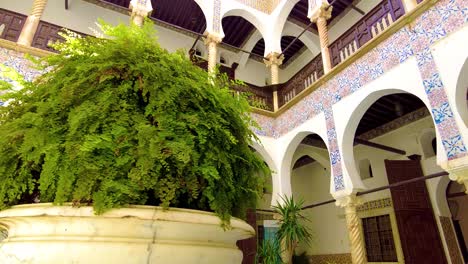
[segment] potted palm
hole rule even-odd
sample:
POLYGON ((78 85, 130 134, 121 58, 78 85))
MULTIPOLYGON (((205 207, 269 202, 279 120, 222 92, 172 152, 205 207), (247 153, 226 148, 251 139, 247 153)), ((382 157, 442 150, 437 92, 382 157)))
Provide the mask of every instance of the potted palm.
POLYGON ((242 217, 247 207, 253 208, 265 182, 258 172, 267 170, 263 162, 248 146, 255 136, 250 129, 253 124, 249 116, 249 105, 243 97, 233 97, 229 90, 229 81, 224 77, 214 77, 192 65, 183 52, 170 53, 158 46, 151 22, 142 27, 121 25, 114 27, 103 23, 101 27, 107 38, 77 38, 66 36, 66 41, 54 46, 60 53, 39 60, 37 65, 48 71, 33 82, 22 82, 23 89, 4 94, 0 100, 8 103, 0 109, 0 224, 7 232, 7 238, 0 244, 0 259, 5 263, 218 263, 240 263, 242 255, 235 245, 236 241, 253 235, 254 231, 247 223, 230 216, 242 217))
POLYGON ((295 250, 300 242, 310 244, 312 236, 308 228, 305 224, 308 220, 307 218, 302 215, 303 200, 295 201, 293 197, 285 197, 281 197, 282 202, 275 206, 274 209, 277 214, 279 227, 276 233, 277 241, 281 241, 282 249, 282 259, 284 263, 290 264, 294 263, 293 258, 295 250))

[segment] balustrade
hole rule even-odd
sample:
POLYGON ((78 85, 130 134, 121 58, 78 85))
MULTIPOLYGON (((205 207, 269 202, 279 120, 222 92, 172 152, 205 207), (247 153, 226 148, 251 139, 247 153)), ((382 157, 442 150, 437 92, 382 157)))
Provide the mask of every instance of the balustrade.
POLYGON ((282 84, 278 91, 278 102, 280 108, 282 106, 294 98, 298 94, 304 90, 321 77, 324 73, 321 54, 319 54, 314 58, 288 81, 286 83, 282 84))
MULTIPOLYGON (((380 3, 347 31, 329 46, 332 66, 336 66, 341 62, 345 60, 366 43, 378 35, 404 14, 404 9, 401 0, 385 0, 380 3)), ((266 110, 273 111, 273 91, 278 91, 278 106, 281 107, 290 101, 300 93, 324 75, 323 65, 321 55, 319 54, 314 58, 288 81, 286 83, 261 87, 249 84, 245 86, 238 86, 232 87, 234 93, 240 93, 245 92, 249 93, 248 98, 253 106, 266 110)), ((27 16, 6 10, 0 8, 0 38, 6 39, 12 41, 17 41, 27 16)), ((55 51, 47 44, 63 39, 58 33, 62 27, 41 21, 31 46, 51 51, 55 51)), ((220 65, 220 72, 226 73, 231 79, 235 79, 235 66, 231 67, 220 65)), ((204 60, 194 60, 194 64, 206 69, 208 63, 204 60)), ((258 4, 262 1, 244 0, 238 0, 246 4, 258 4)), ((123 5, 128 6, 129 0, 121 0, 123 5)), ((417 0, 418 4, 423 0, 417 0)))
POLYGON ((264 110, 273 111, 273 90, 278 89, 278 85, 273 85, 261 87, 250 84, 241 85, 230 87, 236 93, 247 93, 247 98, 251 105, 257 108, 264 109, 264 110))
MULTIPOLYGON (((49 46, 49 44, 65 40, 58 33, 63 31, 63 27, 58 26, 53 24, 42 21, 40 21, 35 35, 31 46, 34 47, 46 50, 53 52, 57 52, 53 48, 49 46)), ((87 36, 86 34, 73 31, 77 34, 83 36, 87 36)))
POLYGON ((329 46, 331 56, 332 66, 333 67, 346 59, 354 53, 361 47, 388 27, 405 13, 401 0, 384 0, 368 13, 360 20, 356 23, 347 31, 329 46))
POLYGON ((26 20, 27 16, 3 9, 0 8, 0 38, 15 42, 18 40, 20 34, 26 20))

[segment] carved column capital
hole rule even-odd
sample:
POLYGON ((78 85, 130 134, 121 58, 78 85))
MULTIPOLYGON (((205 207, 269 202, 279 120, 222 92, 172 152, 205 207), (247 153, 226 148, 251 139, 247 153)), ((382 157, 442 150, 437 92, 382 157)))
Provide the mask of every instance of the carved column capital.
POLYGON ((265 63, 267 67, 271 67, 273 65, 279 66, 282 65, 284 59, 284 55, 279 56, 281 55, 280 54, 276 52, 271 52, 265 57, 268 59, 264 59, 264 63, 265 63))
POLYGON ((320 5, 314 10, 311 11, 311 15, 310 18, 312 22, 317 23, 318 20, 321 19, 325 20, 325 21, 331 18, 332 14, 333 6, 330 6, 328 2, 329 1, 321 1, 320 5))
POLYGON ((338 207, 345 208, 356 208, 364 203, 363 200, 355 195, 350 195, 342 197, 336 199, 335 203, 338 207))
POLYGON ((137 25, 141 26, 143 23, 144 18, 148 16, 149 13, 153 10, 151 2, 151 0, 131 0, 130 3, 129 7, 132 11, 131 20, 137 25))
POLYGON ((468 195, 468 156, 467 156, 456 159, 452 160, 451 160, 441 164, 440 165, 443 169, 449 173, 449 177, 452 181, 456 181, 457 183, 462 184, 465 186, 465 191, 468 195))
POLYGON ((210 45, 208 44, 213 43, 218 44, 222 42, 222 38, 223 39, 221 35, 217 33, 205 32, 204 35, 205 39, 204 40, 205 45, 210 45))

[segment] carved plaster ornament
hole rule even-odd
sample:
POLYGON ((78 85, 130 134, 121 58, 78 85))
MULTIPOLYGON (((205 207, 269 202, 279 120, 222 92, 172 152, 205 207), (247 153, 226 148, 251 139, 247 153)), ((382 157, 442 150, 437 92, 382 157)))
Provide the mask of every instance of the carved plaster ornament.
POLYGON ((204 41, 205 45, 208 45, 210 43, 214 43, 218 44, 221 43, 223 38, 222 37, 220 34, 206 31, 204 34, 205 39, 204 41))
POLYGON ((331 18, 331 14, 333 6, 330 6, 328 0, 309 0, 309 5, 308 18, 312 19, 311 20, 311 21, 316 22, 319 17, 323 17, 327 20, 331 18))
POLYGON ((151 3, 151 0, 131 0, 130 2, 130 6, 129 6, 132 11, 132 16, 136 16, 145 17, 153 10, 151 3))
POLYGON ((447 161, 440 164, 440 165, 443 169, 449 173, 449 178, 453 181, 455 181, 465 186, 465 193, 467 193, 468 195, 468 156, 465 156, 460 158, 452 160, 447 161))
POLYGON ((284 59, 284 55, 281 54, 281 57, 279 53, 275 52, 271 52, 265 57, 268 59, 264 59, 264 62, 268 68, 269 67, 272 65, 276 65, 278 66, 282 64, 284 59))

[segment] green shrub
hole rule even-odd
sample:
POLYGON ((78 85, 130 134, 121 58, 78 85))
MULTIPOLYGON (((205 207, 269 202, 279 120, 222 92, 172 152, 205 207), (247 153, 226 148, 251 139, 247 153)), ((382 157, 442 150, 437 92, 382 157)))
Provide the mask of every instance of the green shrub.
POLYGON ((264 264, 283 264, 282 260, 281 259, 281 246, 279 241, 275 238, 276 239, 267 240, 263 240, 263 243, 262 243, 257 251, 256 259, 256 263, 259 264, 259 263, 264 264))
POLYGON ((66 37, 66 42, 53 45, 61 53, 39 60, 38 65, 49 71, 32 82, 24 82, 22 90, 6 93, 0 100, 9 100, 9 105, 0 109, 0 209, 39 198, 41 202, 53 202, 57 204, 72 202, 76 205, 92 203, 97 213, 131 204, 147 204, 215 211, 226 224, 231 215, 242 216, 246 208, 253 207, 258 196, 262 192, 264 178, 255 176, 260 171, 268 171, 263 162, 248 146, 255 137, 250 128, 254 124, 250 118, 248 102, 242 97, 234 98, 229 90, 230 83, 224 75, 214 78, 191 63, 182 51, 171 53, 158 46, 153 24, 147 22, 144 27, 119 25, 115 27, 102 23, 101 27, 108 38, 80 38, 66 37))

